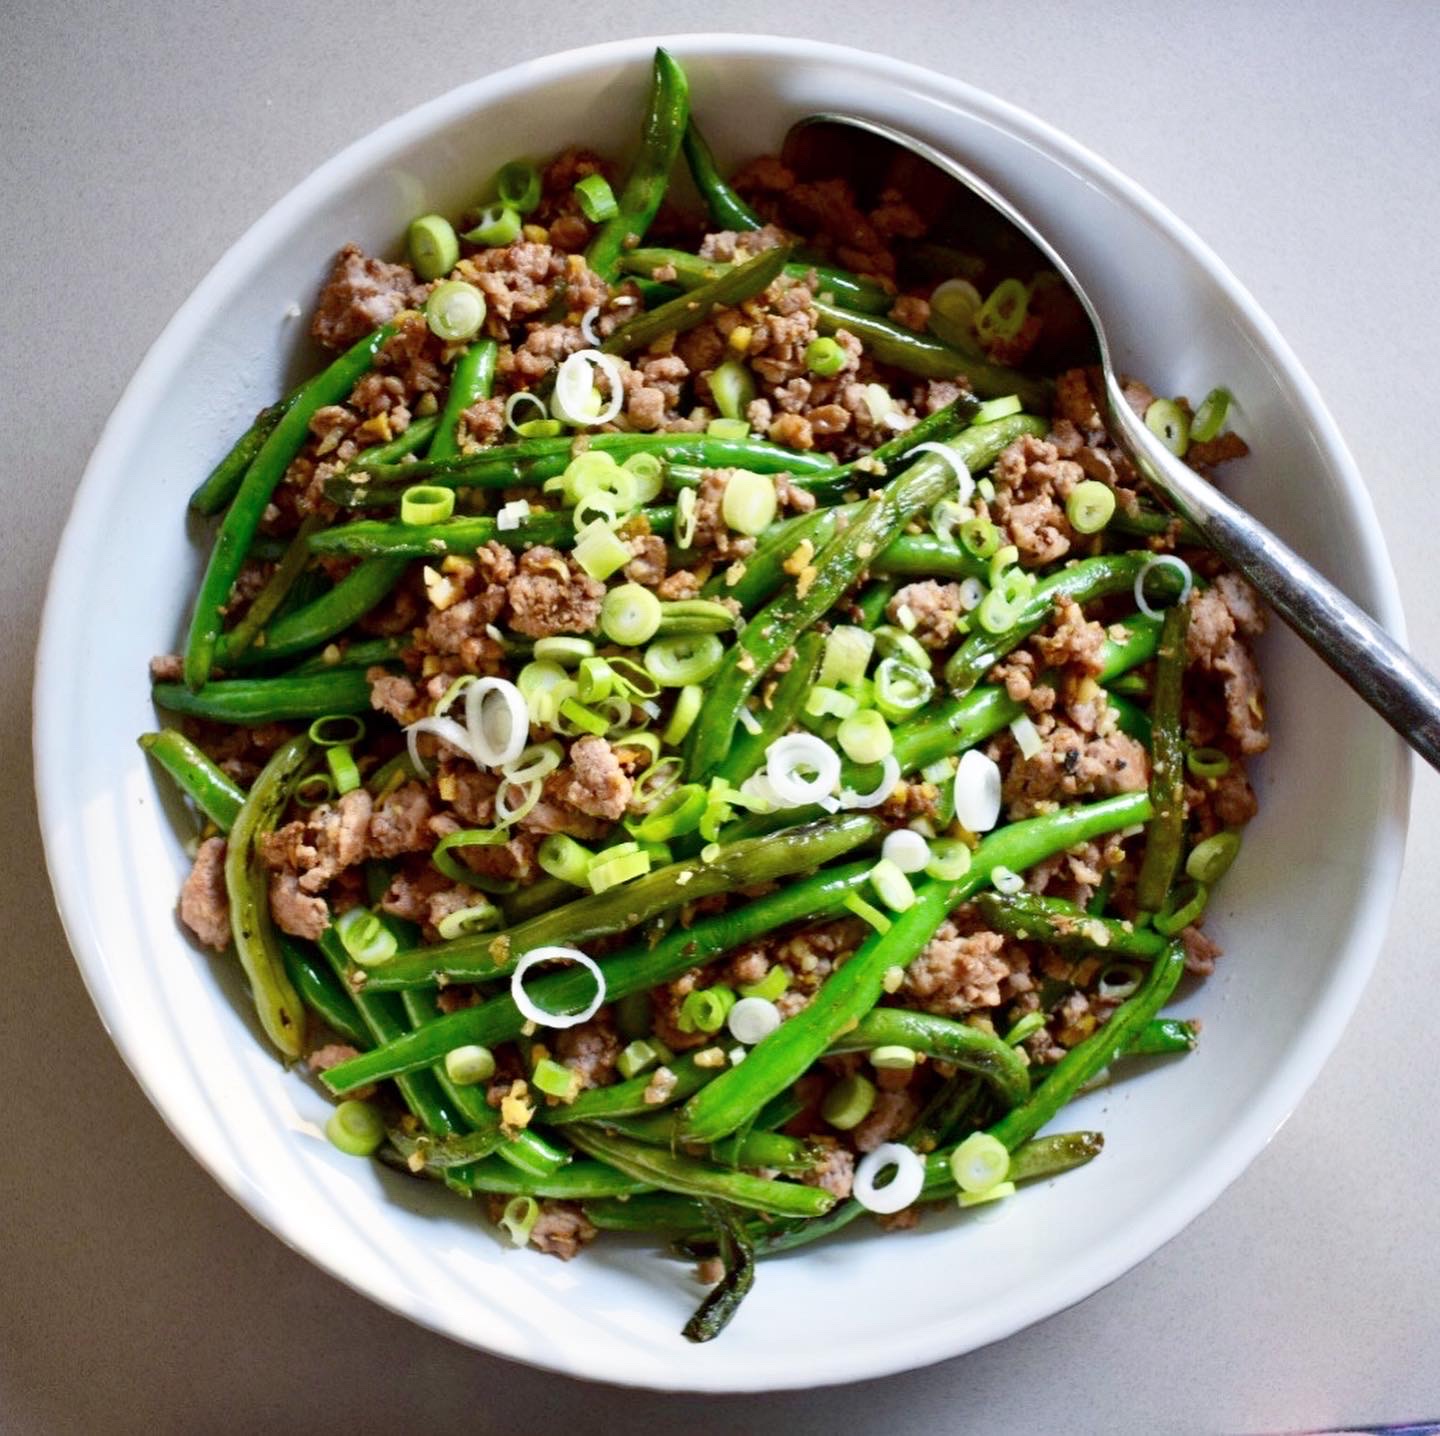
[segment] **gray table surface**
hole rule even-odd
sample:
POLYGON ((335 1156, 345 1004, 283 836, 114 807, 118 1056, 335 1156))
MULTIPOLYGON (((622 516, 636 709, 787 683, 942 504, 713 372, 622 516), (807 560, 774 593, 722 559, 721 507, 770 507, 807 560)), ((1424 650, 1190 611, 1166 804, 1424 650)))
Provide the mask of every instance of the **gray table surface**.
POLYGON ((0 292, 8 295, 0 390, 3 705, 0 810, 10 818, 0 1011, 8 1131, 0 1164, 0 1427, 11 1432, 464 1429, 477 1433, 680 1428, 695 1431, 1253 1432, 1440 1417, 1440 1223, 1432 1167, 1440 1078, 1413 1029, 1434 1019, 1410 987, 1430 951, 1440 789, 1427 771, 1417 785, 1409 862, 1383 963, 1335 1057, 1294 1116, 1244 1177, 1181 1236, 1101 1294, 1005 1343, 918 1373, 826 1392, 721 1400, 631 1394, 552 1378, 465 1350, 389 1316, 321 1274, 254 1224, 173 1141, 123 1069, 90 1009, 55 917, 34 834, 27 678, 46 574, 71 493, 104 419, 151 340, 218 255, 273 201, 349 140, 452 84, 530 56, 619 35, 722 28, 820 35, 944 68, 1056 121, 1147 186, 1213 244, 1274 317, 1320 385, 1368 478, 1406 598, 1413 645, 1440 666, 1433 540, 1414 503, 1433 501, 1439 208, 1435 163, 1440 107, 1430 70, 1440 49, 1440 7, 1412 3, 1029 4, 916 0, 899 11, 885 5, 656 4, 527 6, 521 34, 497 6, 348 4, 238 3, 8 3, 0 11, 0 292))

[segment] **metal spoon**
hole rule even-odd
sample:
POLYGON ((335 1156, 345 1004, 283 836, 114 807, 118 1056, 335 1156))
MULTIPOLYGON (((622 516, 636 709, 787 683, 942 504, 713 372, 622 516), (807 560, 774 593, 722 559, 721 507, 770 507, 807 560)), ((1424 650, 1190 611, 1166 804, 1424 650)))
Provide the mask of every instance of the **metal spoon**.
POLYGON ((1104 381, 1104 397, 1110 434, 1159 496, 1256 588, 1274 611, 1431 766, 1440 770, 1440 685, 1353 602, 1266 528, 1175 456, 1135 413, 1123 395, 1099 313, 1063 258, 1016 207, 963 165, 922 142, 882 124, 844 115, 822 114, 798 122, 787 135, 782 153, 788 165, 803 174, 810 168, 832 178, 846 166, 863 189, 885 175, 907 195, 926 190, 931 209, 963 198, 948 181, 956 182, 1009 224, 990 236, 1003 248, 1036 251, 1063 279, 1089 322, 1104 381), (934 193, 937 182, 946 188, 943 197, 934 193))

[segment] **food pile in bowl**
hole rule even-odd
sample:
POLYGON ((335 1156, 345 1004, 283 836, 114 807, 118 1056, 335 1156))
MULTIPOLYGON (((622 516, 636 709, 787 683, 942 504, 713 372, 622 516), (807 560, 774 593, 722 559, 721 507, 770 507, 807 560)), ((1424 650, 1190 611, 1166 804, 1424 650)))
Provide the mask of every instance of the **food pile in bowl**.
MULTIPOLYGON (((765 156, 722 178, 695 122, 683 70, 658 51, 639 148, 626 175, 585 148, 503 166, 472 214, 416 216, 401 261, 342 249, 315 304, 310 330, 332 361, 258 417, 190 501, 217 522, 182 652, 154 660, 155 703, 176 724, 141 741, 202 818, 179 915, 198 942, 243 964, 264 1032, 284 1059, 303 1060, 338 1101, 327 1129, 335 1146, 473 1197, 515 1243, 570 1258, 602 1230, 647 1231, 694 1261, 711 1288, 685 1335, 713 1338, 751 1288, 758 1258, 818 1240, 868 1215, 883 1229, 913 1226, 929 1205, 989 1206, 1100 1154, 1099 1132, 1049 1130, 1068 1102, 1130 1056, 1189 1052, 1196 1028, 1163 1012, 1184 973, 1207 974, 1218 951, 1201 926, 1256 805, 1243 763, 1268 745, 1260 677, 1248 646, 1264 622, 1253 593, 1154 501, 1108 434, 1074 299, 1033 257, 988 252, 894 173, 857 181, 765 156), (668 180, 683 161, 708 212, 671 203, 668 180)), ((1220 387, 1193 407, 1130 380, 1126 396, 1165 442, 1203 472, 1245 452, 1220 387)))

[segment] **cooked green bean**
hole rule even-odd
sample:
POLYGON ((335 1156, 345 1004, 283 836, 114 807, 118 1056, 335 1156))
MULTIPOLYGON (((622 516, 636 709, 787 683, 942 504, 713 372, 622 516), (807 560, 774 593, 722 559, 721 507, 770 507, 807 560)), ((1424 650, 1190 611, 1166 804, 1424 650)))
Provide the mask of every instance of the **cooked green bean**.
POLYGON ((184 679, 193 693, 209 678, 222 626, 222 612, 272 494, 287 467, 307 439, 309 421, 321 406, 341 403, 372 364, 379 349, 394 332, 393 323, 373 331, 300 389, 253 459, 220 526, 196 599, 184 656, 184 679))
POLYGON ((995 892, 982 893, 976 900, 988 927, 1019 939, 1151 961, 1164 950, 1166 940, 1152 929, 1139 927, 1132 923, 1090 915, 1076 905, 1057 898, 1041 897, 1026 893, 1004 896, 995 892))
POLYGON ((1147 827, 1145 849, 1136 887, 1136 900, 1142 911, 1154 911, 1162 905, 1178 871, 1182 855, 1185 817, 1185 754, 1181 718, 1182 697, 1190 609, 1187 603, 1178 603, 1166 611, 1157 655, 1151 708, 1152 748, 1151 798, 1156 812, 1147 827))
POLYGON ((1184 946, 1172 939, 1161 956, 1153 962, 1138 992, 1116 1009, 1107 1022, 1065 1055, 1026 1103, 1011 1110, 990 1128, 991 1134, 1013 1151, 1032 1137, 1082 1088, 1122 1054, 1170 998, 1184 968, 1184 946))
POLYGON ((429 459, 443 459, 459 453, 458 425, 461 414, 478 400, 489 396, 492 388, 499 348, 492 339, 473 341, 456 362, 451 373, 450 388, 427 452, 429 459))
POLYGON ((989 565, 952 540, 940 538, 932 534, 901 534, 877 557, 870 570, 877 575, 907 578, 927 578, 961 580, 972 577, 984 579, 989 565))
POLYGON ((783 271, 790 253, 789 246, 776 246, 726 270, 660 307, 637 314, 608 337, 601 346, 603 352, 619 355, 629 354, 663 336, 681 333, 706 321, 717 307, 734 306, 766 290, 783 271))
POLYGON ((714 221, 722 230, 751 231, 760 229, 764 223, 719 173, 713 154, 693 118, 688 116, 682 140, 684 153, 696 186, 714 221))
POLYGON ((319 673, 267 678, 210 681, 195 693, 179 683, 159 683, 152 687, 152 699, 158 708, 227 723, 252 725, 340 713, 364 713, 370 709, 370 687, 362 669, 343 668, 319 673))
POLYGON ((876 1005, 887 969, 905 966, 922 950, 946 914, 979 891, 997 866, 1020 872, 1052 854, 1150 816, 1150 797, 1142 791, 1013 823, 985 837, 968 872, 954 884, 932 879, 918 889, 913 907, 896 915, 888 932, 872 934, 843 966, 830 975, 812 1002, 754 1047, 741 1067, 723 1074, 691 1099, 685 1109, 684 1133, 692 1140, 709 1143, 729 1134, 771 1098, 795 1081, 829 1045, 876 1005))
MULTIPOLYGON (((844 898, 868 879, 869 861, 823 871, 750 901, 734 911, 701 919, 687 929, 677 928, 652 945, 643 941, 603 959, 608 1001, 650 989, 786 923, 824 918, 843 911, 844 898)), ((518 1036, 526 1020, 508 993, 435 1020, 420 1034, 331 1069, 323 1078, 336 1093, 435 1061, 453 1047, 473 1043, 489 1046, 518 1036)), ((588 1091, 567 1106, 544 1110, 542 1119, 553 1123, 652 1109, 642 1101, 649 1076, 588 1091)), ((539 975, 525 986, 531 1001, 552 1012, 582 1006, 593 994, 593 978, 585 970, 570 969, 539 975)), ((671 1068, 680 1075, 684 1063, 671 1068)))
POLYGON ((360 1051, 368 1050, 373 1044, 351 996, 313 947, 281 933, 278 937, 279 948, 289 980, 306 1005, 319 1016, 335 1033, 360 1051))
POLYGON ((629 1175, 602 1161, 572 1161, 552 1174, 534 1175, 520 1171, 495 1156, 446 1173, 447 1179, 461 1188, 472 1191, 575 1201, 602 1198, 613 1198, 652 1191, 653 1184, 629 1175))
POLYGON ((143 750, 160 764, 180 788, 222 832, 229 832, 246 798, 243 790, 178 729, 167 729, 159 732, 143 734, 138 741, 143 750))
MULTIPOLYGON (((817 278, 817 293, 827 296, 833 302, 863 313, 883 314, 893 306, 896 297, 878 282, 832 267, 788 261, 784 266, 785 276, 800 282, 812 274, 817 278)), ((639 276, 649 276, 657 269, 672 266, 677 273, 673 282, 683 291, 692 291, 731 272, 735 266, 725 262, 705 259, 679 250, 649 248, 632 251, 621 259, 621 270, 639 276)))
POLYGON ((1127 1050, 1126 1056, 1165 1055, 1193 1051, 1198 1043, 1198 1029, 1194 1023, 1180 1019, 1153 1019, 1142 1028, 1127 1050))
POLYGON ((232 500, 252 462, 299 393, 298 389, 284 399, 261 410, 251 425, 192 494, 188 506, 197 513, 207 516, 215 515, 232 500))
POLYGON ((303 520, 274 571, 235 626, 224 634, 217 649, 223 649, 225 656, 220 665, 232 664, 255 642, 268 622, 291 592, 310 558, 309 539, 321 526, 320 516, 312 514, 303 520))
POLYGON ((365 668, 386 663, 397 658, 411 646, 412 640, 409 635, 346 642, 329 645, 320 652, 286 670, 283 676, 294 677, 328 672, 344 668, 365 668))
POLYGON ((287 975, 269 908, 267 872, 257 856, 258 839, 275 826, 287 800, 290 784, 310 755, 312 744, 303 734, 282 744, 269 759, 234 819, 227 842, 224 870, 234 944, 249 982, 262 1029, 284 1056, 294 1059, 302 1054, 305 1028, 304 1009, 287 975))
POLYGON ((822 636, 811 631, 801 636, 796 643, 796 656, 790 667, 778 680, 766 706, 762 705, 756 714, 757 731, 737 733, 729 751, 714 770, 714 775, 737 787, 763 765, 767 748, 788 730, 801 713, 812 688, 824 643, 822 636))
POLYGON ((718 1254, 723 1266, 723 1277, 707 1294, 681 1332, 691 1342, 702 1343, 716 1338, 733 1317, 753 1285, 755 1274, 755 1260, 753 1248, 739 1215, 727 1202, 705 1201, 703 1205, 717 1241, 718 1254))

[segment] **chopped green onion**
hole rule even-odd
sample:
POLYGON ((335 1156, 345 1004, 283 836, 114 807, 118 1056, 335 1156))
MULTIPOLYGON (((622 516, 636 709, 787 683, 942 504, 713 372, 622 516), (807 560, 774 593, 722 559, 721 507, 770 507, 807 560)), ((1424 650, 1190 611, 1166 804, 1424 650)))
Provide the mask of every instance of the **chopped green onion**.
POLYGON ((833 686, 841 684, 854 685, 863 679, 875 646, 874 636, 863 628, 850 625, 841 625, 833 628, 826 640, 818 680, 821 685, 833 686))
POLYGON ((1021 891, 1024 886, 1024 879, 1022 875, 1004 866, 995 866, 990 873, 990 881, 997 891, 1007 896, 1013 895, 1021 891))
POLYGON ((700 1032, 711 1034, 719 1031, 724 1025, 729 1012, 736 1002, 736 994, 728 987, 716 986, 710 988, 693 990, 683 999, 677 1020, 677 1025, 681 1031, 689 1033, 700 1032))
POLYGON ((750 436, 750 427, 746 419, 721 417, 711 420, 706 427, 706 434, 715 438, 743 440, 750 436))
POLYGON ((1109 965, 1100 973, 1096 986, 1097 995, 1105 1000, 1122 1001, 1134 994, 1143 979, 1144 969, 1133 963, 1117 962, 1109 965))
POLYGON ((308 735, 313 743, 322 748, 350 745, 359 741, 366 735, 365 721, 357 715, 343 714, 329 714, 316 719, 310 724, 308 735))
POLYGON ((821 1117, 832 1127, 838 1130, 847 1131, 854 1129, 867 1117, 874 1106, 877 1094, 874 1084, 857 1071, 842 1079, 826 1093, 821 1106, 821 1117))
POLYGON ((345 911, 334 923, 335 930, 348 956, 359 966, 368 968, 380 965, 391 959, 398 949, 398 942, 394 933, 384 925, 374 913, 361 905, 345 911))
POLYGON ((463 936, 495 929, 502 926, 500 910, 492 903, 483 902, 446 914, 436 925, 440 937, 447 941, 463 936))
POLYGON ((961 1192, 958 1197, 958 1205, 962 1208, 969 1208, 986 1204, 1014 1195, 1016 1191, 1015 1182, 1003 1181, 985 1191, 978 1193, 961 1192))
POLYGON ((1012 338, 1019 333, 1027 316, 1029 292, 1026 286, 1016 278, 1009 278, 1001 281, 986 299, 975 315, 974 327, 979 338, 987 345, 997 340, 1012 338))
POLYGON ((1228 756, 1220 750, 1213 748, 1197 748, 1189 751, 1186 756, 1186 765, 1191 774, 1202 779, 1218 779, 1225 776, 1230 770, 1231 762, 1228 756))
POLYGON ((884 913, 861 897, 857 893, 851 892, 842 900, 845 907, 855 915, 859 917, 878 933, 883 934, 889 931, 893 925, 892 920, 884 913))
POLYGON ((804 352, 804 361, 807 368, 813 373, 821 377, 833 377, 843 370, 847 361, 846 351, 834 338, 823 336, 810 341, 804 352))
POLYGON ((628 546, 603 522, 597 521, 589 524, 580 531, 573 549, 575 560, 590 577, 602 581, 630 562, 633 556, 628 546))
POLYGON ((1021 1017, 1009 1030, 1003 1038, 1007 1045, 1018 1046, 1039 1030, 1044 1027, 1046 1019, 1041 1011, 1032 1011, 1021 1017))
POLYGON ((510 245, 520 236, 521 220, 519 212, 505 205, 491 205, 481 213, 479 223, 462 237, 468 242, 485 247, 501 247, 510 245))
POLYGON ((987 1132, 974 1132, 957 1146, 949 1158, 952 1175, 962 1192, 974 1195, 985 1193, 1006 1180, 1010 1165, 1010 1153, 1002 1142, 987 1132))
POLYGON ((982 297, 972 282, 958 278, 952 278, 940 282, 932 292, 929 300, 932 316, 937 315, 957 326, 968 326, 982 303, 982 297))
POLYGON ((876 649, 883 658, 895 657, 922 671, 928 672, 932 666, 931 654, 911 635, 898 626, 880 625, 874 631, 876 649))
POLYGON ((602 174, 593 173, 584 177, 575 184, 574 192, 585 218, 593 223, 601 223, 613 218, 619 213, 618 204, 611 186, 602 174))
POLYGON ((668 793, 639 821, 628 825, 630 833, 640 842, 658 842, 685 835, 696 830, 704 813, 708 800, 707 791, 703 785, 691 783, 678 786, 668 793))
POLYGON ((664 687, 679 687, 702 683, 715 673, 724 659, 724 646, 716 634, 679 635, 650 643, 644 654, 644 666, 651 676, 664 687))
POLYGON ((1078 484, 1071 492, 1066 501, 1066 515, 1072 527, 1081 534, 1094 534, 1104 529, 1114 514, 1116 503, 1114 491, 1105 483, 1095 480, 1085 480, 1078 484))
POLYGON ((778 503, 773 476, 745 470, 733 470, 725 487, 721 508, 722 517, 729 528, 744 535, 757 537, 774 520, 778 503))
POLYGON ((540 1092, 568 1103, 578 1095, 581 1085, 581 1078, 579 1072, 549 1058, 543 1058, 536 1065, 531 1079, 533 1084, 540 1092))
POLYGON ((577 680, 579 700, 586 704, 600 703, 610 696, 615 684, 615 677, 606 659, 599 657, 586 657, 580 661, 577 680))
POLYGON ((1221 878, 1230 867, 1238 853, 1241 845, 1240 835, 1233 831, 1221 831, 1197 844, 1188 856, 1185 866, 1186 875, 1198 883, 1211 886, 1221 878))
POLYGON ((975 557, 984 560, 990 558, 1000 550, 1001 543, 1000 532, 994 523, 987 518, 978 516, 964 522, 960 527, 959 533, 962 546, 975 557))
POLYGON ((603 601, 600 618, 601 631, 614 643, 629 646, 637 646, 647 643, 658 631, 663 615, 661 601, 648 589, 636 583, 627 583, 610 590, 603 601))
POLYGON ((1153 927, 1165 937, 1173 936, 1197 920, 1203 913, 1208 902, 1209 891, 1206 885, 1197 881, 1191 881, 1172 889, 1153 918, 1153 927))
POLYGON ((905 912, 917 901, 913 888, 905 874, 894 862, 887 858, 883 858, 869 871, 869 880, 881 902, 892 912, 905 912))
POLYGON ((535 165, 521 161, 513 161, 502 166, 495 179, 494 189, 503 205, 522 214, 527 214, 538 206, 542 193, 541 175, 535 165))
POLYGON ((676 500, 675 540, 677 548, 684 550, 690 548, 693 543, 697 525, 697 500, 695 490, 688 488, 680 490, 676 500))
POLYGON ((935 682, 929 673, 899 658, 887 657, 877 667, 874 683, 874 706, 884 718, 897 722, 917 712, 928 702, 934 691, 935 682))
POLYGON ((741 996, 748 998, 757 997, 773 1002, 788 989, 790 982, 790 972, 783 964, 776 963, 769 970, 763 979, 756 983, 739 986, 741 996))
POLYGON ((988 632, 998 634, 1010 629, 1018 620, 1020 612, 1020 604, 1007 602, 1005 595, 997 589, 992 589, 984 598, 976 611, 976 618, 982 628, 988 632))
POLYGON ((359 771, 351 748, 347 745, 333 745, 325 750, 326 763, 333 781, 335 794, 341 796, 358 788, 361 782, 359 771))
MULTIPOLYGON (((430 851, 431 863, 441 872, 455 882, 482 887, 483 878, 452 856, 452 849, 473 846, 483 847, 504 845, 512 836, 507 825, 490 829, 462 829, 447 835, 430 851)), ((517 821, 524 812, 518 812, 510 816, 510 822, 517 821)), ((537 782, 534 786, 537 798, 540 786, 537 782)))
POLYGON ((316 773, 308 775, 295 785, 292 795, 296 803, 304 808, 312 808, 329 801, 335 796, 333 782, 328 773, 316 773))
POLYGON ((1216 438, 1224 428, 1233 396, 1221 386, 1211 390, 1198 408, 1190 425, 1190 439, 1195 442, 1208 442, 1216 438))
POLYGON ((595 654, 595 645, 591 640, 579 637, 552 635, 537 639, 532 649, 535 659, 561 665, 567 668, 574 667, 595 654))
POLYGON ((998 587, 1005 575, 1006 570, 1018 561, 1019 555, 1018 547, 1013 544, 1008 544, 994 551, 989 560, 989 582, 992 588, 998 587))
POLYGON ((697 683, 683 685, 676 697, 669 720, 661 735, 663 742, 669 746, 676 746, 684 740, 703 706, 703 690, 697 683))
POLYGON ((600 893, 644 875, 651 870, 652 862, 650 855, 644 851, 625 852, 615 857, 611 848, 593 859, 587 875, 587 882, 593 892, 600 893))
POLYGON ((525 1247, 540 1215, 539 1203, 532 1195, 513 1196, 505 1205, 498 1223, 509 1232, 514 1247, 525 1247))
POLYGON ((972 863, 972 851, 965 843, 955 839, 940 838, 933 841, 930 846, 930 856, 925 868, 927 876, 944 881, 956 881, 968 872, 972 863))
POLYGON ((611 724, 605 717, 582 704, 577 698, 567 698, 561 700, 559 707, 559 716, 580 731, 593 736, 603 736, 611 724))
POLYGON ((564 427, 560 420, 550 418, 527 421, 515 426, 516 433, 523 439, 551 438, 560 435, 564 427))
POLYGON ((709 387, 716 407, 725 418, 737 420, 743 418, 747 407, 756 398, 756 390, 753 376, 748 368, 738 360, 730 359, 716 368, 709 376, 709 387))
POLYGON ((551 876, 575 886, 586 886, 588 872, 596 855, 572 838, 564 834, 551 834, 543 839, 537 851, 537 861, 542 870, 551 876))
POLYGON ((459 260, 459 244, 454 228, 445 218, 437 214, 428 214, 413 220, 407 231, 407 247, 412 266, 420 280, 432 281, 448 273, 459 260))
POLYGON ((1144 420, 1146 425, 1176 457, 1183 457, 1188 450, 1190 439, 1190 423, 1185 411, 1174 400, 1160 398, 1153 401, 1145 411, 1144 420))
POLYGON ((466 341, 477 334, 486 317, 487 307, 485 297, 478 288, 462 280, 453 280, 438 285, 426 299, 424 310, 428 327, 437 337, 451 344, 466 341))
POLYGON ((634 508, 650 503, 662 490, 665 467, 663 460, 654 453, 640 451, 627 457, 621 464, 622 470, 628 477, 629 496, 634 508))
POLYGON ((452 1082, 462 1086, 473 1085, 490 1080, 496 1070, 496 1060, 489 1048, 475 1043, 453 1049, 445 1054, 444 1063, 446 1074, 452 1082))
POLYGON ((418 485, 403 491, 401 502, 401 522, 410 525, 427 525, 443 522, 452 516, 455 503, 455 493, 453 489, 422 485, 418 485))
POLYGON ((999 420, 1021 412, 1023 408, 1021 401, 1017 395, 1012 394, 984 402, 977 409, 972 420, 972 425, 979 425, 999 420))
POLYGON ((837 689, 820 683, 810 689, 806 699, 804 711, 811 716, 819 718, 830 717, 845 719, 856 713, 859 705, 855 698, 837 689))
POLYGON ((893 735, 882 714, 874 709, 856 711, 841 721, 835 737, 839 746, 852 761, 859 763, 879 763, 893 751, 893 735))
POLYGON ((622 1051, 616 1062, 617 1069, 622 1077, 627 1080, 634 1078, 658 1064, 661 1060, 659 1051, 653 1043, 644 1039, 638 1039, 629 1043, 622 1051))
POLYGON ((901 1045, 892 1044, 874 1048, 869 1055, 870 1064, 876 1069, 904 1071, 911 1070, 916 1066, 917 1060, 916 1052, 912 1049, 901 1045))
POLYGON ((376 1108, 368 1102, 357 1100, 347 1100, 339 1103, 327 1121, 325 1129, 327 1138, 336 1149, 349 1156, 364 1157, 372 1155, 385 1140, 384 1122, 376 1108))

